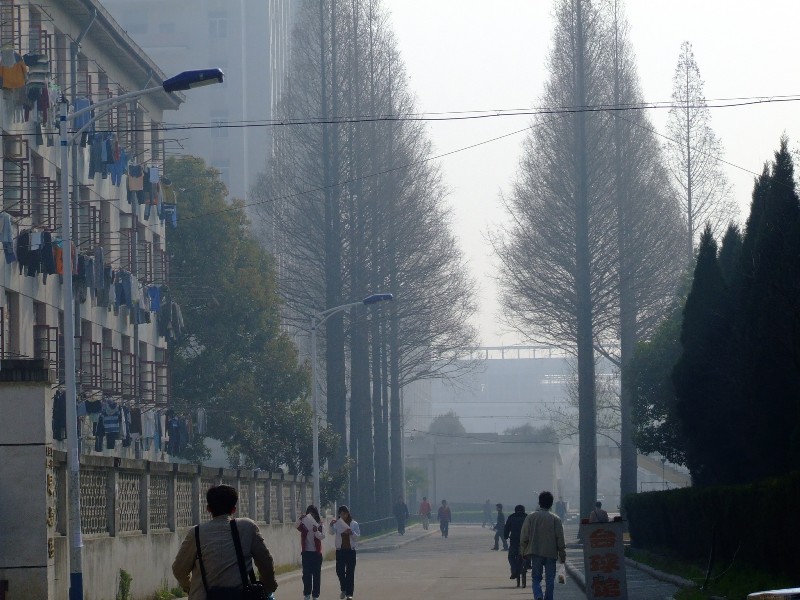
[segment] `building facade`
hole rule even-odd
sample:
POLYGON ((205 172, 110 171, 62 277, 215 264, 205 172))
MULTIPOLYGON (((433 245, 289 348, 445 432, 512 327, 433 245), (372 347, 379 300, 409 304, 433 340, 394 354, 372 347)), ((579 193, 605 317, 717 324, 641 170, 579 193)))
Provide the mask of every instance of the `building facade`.
MULTIPOLYGON (((0 263, 0 359, 31 357, 46 359, 64 387, 64 343, 64 320, 75 318, 75 349, 79 400, 93 403, 106 399, 118 407, 165 410, 169 405, 168 339, 174 332, 167 292, 168 262, 165 233, 174 196, 169 196, 169 179, 164 172, 165 140, 161 128, 165 111, 177 109, 184 97, 180 94, 156 93, 117 106, 86 131, 71 149, 72 165, 70 198, 76 261, 73 265, 75 315, 64 314, 61 255, 68 240, 62 239, 60 149, 57 125, 60 96, 65 95, 74 109, 164 82, 165 74, 122 29, 98 0, 0 0, 0 42, 2 46, 0 109, 2 148, 0 223, 4 250, 0 263), (136 180, 144 189, 132 198, 128 190, 136 188, 136 180)), ((88 418, 85 423, 90 435, 96 420, 88 418)), ((78 119, 69 125, 73 132, 82 125, 78 119)))
POLYGON ((106 0, 105 4, 127 31, 168 74, 206 65, 221 68, 226 74, 226 83, 194 91, 180 112, 180 123, 193 123, 195 128, 181 132, 166 151, 203 157, 208 165, 218 170, 232 197, 246 199, 250 189, 266 166, 272 146, 272 129, 269 125, 283 85, 288 57, 288 43, 294 7, 291 0, 127 0, 106 0))

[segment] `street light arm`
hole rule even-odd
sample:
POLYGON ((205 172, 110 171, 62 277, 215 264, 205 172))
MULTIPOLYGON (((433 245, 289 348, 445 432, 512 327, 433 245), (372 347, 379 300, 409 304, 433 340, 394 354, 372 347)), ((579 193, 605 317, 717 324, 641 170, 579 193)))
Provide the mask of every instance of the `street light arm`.
POLYGON ((316 322, 315 327, 318 327, 324 323, 329 318, 333 315, 348 309, 363 305, 363 302, 354 302, 335 307, 319 313, 315 313, 315 320, 316 322))
POLYGON ((91 105, 68 114, 66 120, 71 121, 85 114, 102 108, 106 106, 115 106, 126 101, 160 91, 164 91, 163 86, 153 86, 153 87, 142 89, 124 94, 95 103, 91 105))

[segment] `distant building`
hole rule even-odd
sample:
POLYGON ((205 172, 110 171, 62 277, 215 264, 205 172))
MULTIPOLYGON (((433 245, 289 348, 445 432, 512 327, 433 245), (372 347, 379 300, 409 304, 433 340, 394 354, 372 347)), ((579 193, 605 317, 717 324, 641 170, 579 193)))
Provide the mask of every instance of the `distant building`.
POLYGON ((559 491, 561 459, 557 443, 545 443, 540 437, 503 435, 488 433, 477 433, 459 437, 440 436, 428 434, 416 434, 407 438, 405 446, 406 468, 413 467, 423 469, 429 482, 425 488, 416 490, 417 497, 408 499, 413 504, 426 495, 436 507, 443 498, 452 504, 482 505, 488 497, 493 504, 499 502, 513 510, 514 504, 524 504, 529 510, 535 508, 539 492, 550 489, 555 495, 559 491))
POLYGON ((289 52, 289 38, 294 8, 292 0, 106 0, 105 4, 127 32, 168 74, 209 66, 222 68, 226 75, 224 84, 193 91, 180 113, 179 123, 196 123, 199 128, 168 134, 167 154, 190 154, 204 158, 207 164, 217 169, 233 197, 245 199, 260 172, 264 170, 272 147, 272 128, 267 125, 282 89, 289 52))

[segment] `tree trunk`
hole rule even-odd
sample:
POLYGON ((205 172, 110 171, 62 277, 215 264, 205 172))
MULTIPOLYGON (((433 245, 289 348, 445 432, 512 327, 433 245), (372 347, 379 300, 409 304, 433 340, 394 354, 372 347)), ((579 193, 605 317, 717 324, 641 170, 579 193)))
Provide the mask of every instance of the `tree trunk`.
MULTIPOLYGON (((625 175, 623 160, 623 140, 622 121, 616 117, 614 131, 615 143, 614 170, 617 213, 617 238, 619 262, 618 268, 619 272, 620 338, 620 372, 624 373, 631 358, 637 341, 637 313, 629 241, 630 229, 627 216, 632 209, 629 182, 625 175)), ((621 455, 620 488, 620 500, 628 494, 637 492, 637 449, 633 442, 632 396, 623 376, 620 381, 621 455)), ((622 105, 618 14, 616 1, 614 7, 614 93, 613 102, 615 106, 622 105)))
MULTIPOLYGON (((589 516, 597 496, 597 474, 595 374, 592 298, 591 293, 591 258, 589 246, 589 195, 587 141, 586 136, 586 112, 579 111, 573 115, 574 127, 576 167, 576 226, 575 235, 576 259, 577 349, 578 371, 580 503, 581 516, 589 516)), ((586 106, 584 51, 585 45, 581 0, 576 0, 576 41, 575 106, 579 108, 586 106)))
MULTIPOLYGON (((323 309, 341 304, 341 256, 339 235, 340 231, 338 193, 332 186, 333 175, 337 170, 335 140, 331 139, 329 120, 329 89, 334 115, 337 95, 336 74, 335 20, 332 12, 330 57, 332 75, 330 85, 328 81, 325 36, 325 1, 320 0, 320 46, 321 106, 323 125, 323 143, 322 154, 325 207, 325 305, 323 309)), ((326 322, 326 363, 327 417, 331 426, 340 437, 336 452, 330 461, 330 470, 335 471, 344 464, 347 451, 346 392, 344 354, 344 332, 342 315, 335 315, 326 322)))

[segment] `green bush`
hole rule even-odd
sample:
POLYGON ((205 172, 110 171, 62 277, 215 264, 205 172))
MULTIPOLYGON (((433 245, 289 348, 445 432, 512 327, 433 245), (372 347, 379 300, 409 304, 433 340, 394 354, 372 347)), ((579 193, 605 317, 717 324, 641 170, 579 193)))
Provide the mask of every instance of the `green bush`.
POLYGON ((131 588, 132 576, 123 569, 120 569, 119 574, 118 590, 116 600, 131 600, 130 590, 131 588))
POLYGON ((735 561, 738 566, 748 565, 778 577, 796 576, 800 571, 800 552, 786 552, 800 536, 800 522, 797 517, 797 500, 800 496, 800 471, 781 478, 775 478, 741 486, 696 487, 660 492, 651 492, 628 495, 623 502, 628 519, 632 546, 655 551, 664 551, 692 563, 707 561, 713 544, 718 568, 728 565, 735 561))

